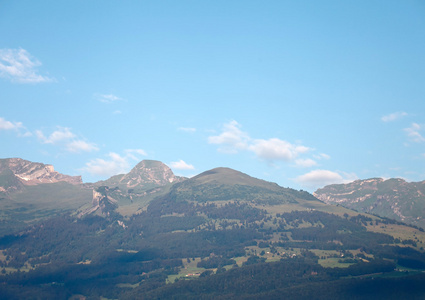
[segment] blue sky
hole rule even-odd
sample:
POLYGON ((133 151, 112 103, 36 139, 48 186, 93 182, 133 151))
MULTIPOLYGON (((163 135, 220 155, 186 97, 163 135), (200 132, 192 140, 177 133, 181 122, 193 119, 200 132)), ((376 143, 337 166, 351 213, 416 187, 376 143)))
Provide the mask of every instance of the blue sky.
POLYGON ((229 167, 283 186, 312 191, 324 185, 374 177, 400 177, 410 181, 425 181, 425 5, 423 1, 245 1, 0 1, 0 158, 17 157, 53 165, 57 171, 71 175, 82 175, 85 182, 92 182, 128 171, 142 159, 155 159, 166 163, 177 175, 192 176, 215 167, 229 167))

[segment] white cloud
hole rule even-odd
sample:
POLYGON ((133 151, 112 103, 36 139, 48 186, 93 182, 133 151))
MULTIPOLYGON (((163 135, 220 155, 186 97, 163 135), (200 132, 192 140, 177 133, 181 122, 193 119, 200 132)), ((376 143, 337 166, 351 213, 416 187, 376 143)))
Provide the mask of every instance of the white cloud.
POLYGON ((77 153, 83 152, 87 152, 98 151, 99 149, 96 145, 92 143, 88 143, 82 140, 74 140, 69 143, 66 146, 67 151, 77 153))
POLYGON ((18 49, 0 49, 0 77, 9 79, 13 82, 24 83, 35 83, 48 82, 53 81, 53 79, 45 76, 43 76, 37 73, 37 67, 42 66, 41 62, 31 56, 26 50, 20 48, 18 49))
POLYGON ((20 122, 12 122, 8 121, 3 118, 0 117, 0 130, 17 130, 21 128, 23 128, 23 124, 20 122))
POLYGON ((105 103, 111 103, 116 101, 120 101, 124 100, 124 99, 115 95, 111 94, 95 94, 95 98, 99 101, 105 103))
POLYGON ((143 149, 125 149, 127 150, 123 150, 128 154, 129 153, 134 153, 144 156, 148 155, 147 154, 143 149))
POLYGON ((136 161, 140 160, 140 158, 136 155, 147 156, 147 153, 142 149, 127 149, 123 151, 125 152, 127 157, 132 159, 136 161))
POLYGON ((408 115, 406 112, 395 112, 381 117, 381 120, 384 122, 391 122, 402 118, 408 115))
POLYGON ((309 167, 316 166, 317 164, 317 162, 311 159, 296 159, 295 162, 296 165, 302 167, 308 168, 309 167))
POLYGON ((36 133, 37 136, 43 143, 48 144, 57 144, 57 143, 62 141, 71 139, 77 136, 75 134, 71 132, 70 128, 58 126, 58 129, 53 132, 50 136, 46 137, 41 130, 37 130, 36 133))
POLYGON ((191 133, 196 132, 196 128, 195 128, 179 127, 178 130, 180 131, 189 132, 191 133))
POLYGON ((353 173, 350 174, 341 172, 342 173, 335 172, 328 170, 322 170, 314 170, 307 173, 303 175, 299 176, 295 179, 296 182, 309 188, 319 188, 330 184, 347 183, 356 180, 357 176, 353 173))
POLYGON ((410 139, 414 142, 420 143, 425 141, 425 138, 421 135, 419 131, 420 131, 423 129, 423 125, 420 125, 416 123, 412 123, 411 127, 407 128, 404 129, 410 139))
POLYGON ((114 175, 126 173, 130 170, 130 166, 132 165, 131 160, 139 161, 141 159, 136 156, 139 155, 145 156, 147 155, 145 151, 141 149, 126 149, 124 151, 125 155, 121 155, 114 152, 110 152, 107 159, 98 158, 90 160, 82 170, 82 171, 87 172, 93 175, 109 177, 114 175))
POLYGON ((108 177, 119 174, 127 173, 130 167, 130 165, 128 161, 128 157, 124 157, 111 151, 108 155, 109 158, 105 160, 106 159, 97 158, 92 160, 87 163, 83 170, 93 175, 104 176, 108 177))
POLYGON ((250 139, 247 133, 240 130, 241 125, 237 122, 233 120, 223 126, 223 131, 220 135, 216 136, 211 136, 207 139, 210 144, 214 144, 223 145, 219 149, 219 151, 227 153, 236 153, 240 150, 247 149, 247 144, 250 139))
POLYGON ((294 145, 286 141, 275 138, 267 140, 258 139, 260 140, 254 140, 252 144, 247 148, 253 152, 260 158, 272 161, 275 160, 291 161, 295 159, 300 153, 304 153, 310 150, 308 147, 294 145))
POLYGON ((18 137, 28 137, 32 136, 32 133, 27 130, 24 126, 22 122, 12 122, 0 117, 0 131, 3 130, 8 131, 12 130, 16 132, 18 137), (23 134, 22 131, 25 131, 23 134))
POLYGON ((324 153, 321 153, 317 155, 312 155, 317 159, 322 159, 329 160, 330 158, 330 156, 324 153))
MULTIPOLYGON (((223 130, 221 134, 214 136, 210 136, 207 141, 211 144, 216 144, 220 146, 217 151, 228 153, 237 153, 243 150, 253 152, 259 158, 269 162, 278 161, 295 162, 296 166, 310 167, 317 164, 313 159, 300 159, 299 156, 314 149, 301 145, 291 143, 287 141, 278 138, 264 139, 252 139, 247 133, 242 131, 239 123, 233 120, 223 126, 223 130)), ((318 158, 329 158, 329 156, 325 154, 320 154, 318 158)))
POLYGON ((98 151, 99 149, 95 144, 87 142, 83 140, 78 138, 77 135, 72 132, 70 128, 58 126, 56 130, 47 137, 40 129, 35 132, 38 138, 42 143, 63 146, 66 151, 76 153, 87 152, 98 151))
POLYGON ((180 161, 170 163, 170 167, 173 169, 182 170, 191 170, 195 169, 193 165, 189 164, 182 160, 178 160, 180 161))

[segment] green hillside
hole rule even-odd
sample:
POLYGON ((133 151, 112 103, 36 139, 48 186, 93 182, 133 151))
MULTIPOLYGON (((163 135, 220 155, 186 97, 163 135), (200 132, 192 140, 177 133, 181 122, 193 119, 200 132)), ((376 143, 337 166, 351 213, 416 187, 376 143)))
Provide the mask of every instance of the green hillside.
POLYGON ((248 201, 257 204, 270 204, 274 205, 281 204, 298 203, 296 198, 306 198, 310 200, 317 201, 314 197, 309 194, 281 187, 277 184, 254 178, 246 174, 227 168, 217 168, 202 173, 181 183, 174 185, 169 196, 178 201, 188 200, 197 202, 220 201, 248 201))
MULTIPOLYGON (((228 168, 217 168, 183 181, 157 186, 163 190, 147 200, 143 196, 138 204, 145 200, 143 209, 124 214, 119 210, 137 205, 114 199, 121 188, 102 185, 96 188, 99 203, 106 201, 101 214, 88 214, 65 213, 41 220, 15 234, 0 237, 0 294, 6 299, 23 299, 35 296, 41 299, 204 299, 375 299, 411 299, 425 297, 423 285, 425 266, 425 232, 395 221, 361 213, 340 206, 328 205, 306 192, 281 187, 228 168)), ((56 200, 57 207, 66 210, 69 204, 81 201, 85 194, 63 184, 37 186, 19 195, 41 206, 54 203, 55 194, 71 195, 75 191, 73 201, 56 200)), ((140 174, 147 174, 150 181, 164 178, 165 172, 148 175, 146 166, 131 175, 132 182, 140 182, 140 174)))

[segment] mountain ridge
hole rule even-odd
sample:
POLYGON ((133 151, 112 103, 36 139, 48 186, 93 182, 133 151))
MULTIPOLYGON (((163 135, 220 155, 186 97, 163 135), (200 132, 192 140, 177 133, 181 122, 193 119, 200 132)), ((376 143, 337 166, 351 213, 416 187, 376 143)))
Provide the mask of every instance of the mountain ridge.
POLYGON ((337 184, 329 185, 317 190, 313 193, 317 198, 329 204, 337 204, 363 212, 370 213, 408 223, 414 225, 425 227, 425 181, 415 182, 409 182, 400 178, 391 178, 387 179, 379 178, 369 178, 371 179, 359 180, 344 184, 337 184))
MULTIPOLYGON (((323 299, 346 299, 359 289, 359 281, 373 284, 377 281, 391 284, 387 276, 402 277, 407 283, 412 276, 425 270, 425 233, 418 228, 322 202, 307 192, 282 187, 229 168, 215 168, 180 182, 169 182, 173 177, 161 162, 143 161, 127 174, 122 174, 95 185, 74 185, 62 182, 24 186, 25 200, 42 203, 50 192, 54 200, 33 213, 39 218, 30 222, 25 218, 22 226, 6 233, 0 231, 0 294, 13 299, 24 299, 35 294, 44 299, 104 298, 125 299, 214 299, 255 299, 282 298, 282 294, 294 300, 293 287, 303 290, 300 296, 328 293, 323 299), (57 205, 57 196, 67 190, 77 200, 87 202, 85 206, 73 209, 51 211, 53 205, 57 205), (90 194, 91 201, 87 201, 78 191, 90 194), (41 211, 49 212, 43 218, 36 214, 41 211)), ((0 210, 1 222, 13 225, 19 210, 26 207, 16 206, 5 219, 5 210, 0 210)), ((386 299, 380 287, 374 294, 374 299, 386 299)), ((411 289, 404 287, 401 298, 407 298, 411 289)))
POLYGON ((33 162, 19 158, 8 158, 4 159, 0 159, 0 173, 4 179, 0 183, 0 191, 15 190, 21 187, 17 180, 23 185, 34 185, 46 183, 67 182, 75 185, 82 184, 82 180, 81 176, 75 176, 65 175, 55 171, 53 165, 33 162), (11 179, 5 180, 6 176, 14 176, 16 180, 11 179))

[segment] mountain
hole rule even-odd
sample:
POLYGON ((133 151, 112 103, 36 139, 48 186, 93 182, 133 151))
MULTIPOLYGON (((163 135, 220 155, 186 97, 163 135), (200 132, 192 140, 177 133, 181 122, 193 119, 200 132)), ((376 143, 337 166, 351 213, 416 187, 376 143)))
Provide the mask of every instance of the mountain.
POLYGON ((161 162, 153 160, 144 160, 139 163, 127 174, 116 175, 105 181, 96 182, 96 186, 117 186, 123 189, 128 189, 134 191, 141 191, 146 190, 160 186, 163 186, 182 181, 185 178, 175 176, 170 168, 161 162))
POLYGON ((162 162, 153 160, 143 160, 134 167, 129 173, 125 174, 116 175, 104 181, 100 181, 93 184, 94 188, 93 205, 82 212, 82 214, 94 212, 93 207, 98 207, 99 203, 99 195, 95 192, 100 192, 103 196, 103 201, 107 201, 110 205, 106 206, 110 208, 115 206, 118 212, 124 215, 132 215, 145 208, 152 199, 165 193, 169 190, 171 186, 187 179, 183 177, 175 176, 171 169, 162 162))
POLYGON ((188 200, 200 202, 215 201, 247 201, 256 204, 279 204, 298 203, 296 199, 307 197, 309 200, 318 201, 309 194, 282 187, 275 183, 269 182, 255 178, 241 172, 228 168, 221 167, 207 171, 173 186, 170 196, 180 200, 188 200))
POLYGON ((346 184, 339 184, 329 185, 317 190, 314 194, 317 198, 329 204, 337 204, 363 212, 370 213, 404 222, 410 224, 417 225, 425 228, 425 181, 417 182, 407 182, 402 179, 391 179, 385 180, 381 178, 371 178, 373 179, 359 180, 346 184))
MULTIPOLYGON (((425 252, 425 234, 423 230, 388 219, 354 211, 339 205, 326 204, 307 192, 283 187, 228 168, 215 168, 188 179, 175 176, 165 165, 157 161, 143 161, 127 174, 118 175, 104 181, 91 184, 75 185, 64 182, 23 186, 23 190, 36 188, 56 198, 65 192, 65 186, 78 188, 90 194, 90 202, 76 209, 56 211, 0 237, 0 294, 3 299, 100 299, 374 299, 423 299, 425 295, 425 252)), ((34 198, 34 194, 26 194, 27 202, 43 202, 42 198, 34 198)), ((6 224, 10 224, 14 219, 1 219, 6 224)), ((84 198, 74 190, 74 197, 84 198)), ((20 206, 16 206, 12 212, 16 214, 20 206)), ((24 193, 19 191, 10 195, 24 193)))
POLYGON ((55 171, 52 165, 28 161, 20 158, 7 158, 5 159, 0 159, 0 236, 9 232, 20 229, 32 223, 65 211, 74 211, 81 206, 90 202, 92 197, 92 191, 84 187, 82 183, 81 176, 73 176, 65 175, 55 171))
POLYGON ((22 189, 22 185, 36 185, 46 183, 67 182, 71 184, 82 184, 81 176, 71 176, 62 174, 55 171, 53 166, 40 163, 32 162, 19 158, 9 158, 7 159, 0 159, 0 192, 11 192, 22 189))

